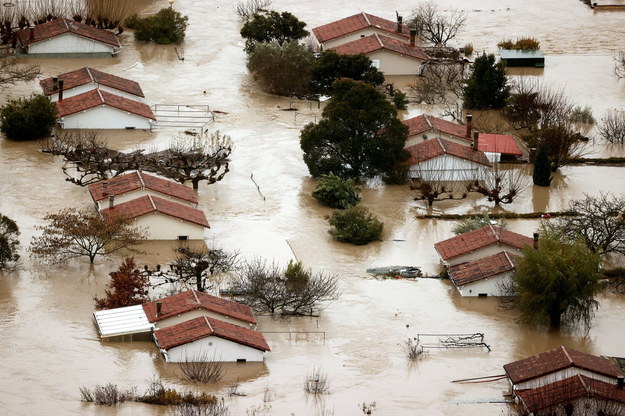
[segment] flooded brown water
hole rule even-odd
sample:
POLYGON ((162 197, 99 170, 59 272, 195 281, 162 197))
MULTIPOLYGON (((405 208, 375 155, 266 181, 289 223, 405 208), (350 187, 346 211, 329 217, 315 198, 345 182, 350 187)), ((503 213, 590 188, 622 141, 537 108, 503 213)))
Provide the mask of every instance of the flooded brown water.
MULTIPOLYGON (((183 50, 185 61, 178 60, 174 47, 135 43, 130 32, 122 35, 124 50, 116 58, 96 60, 78 59, 30 60, 40 64, 45 77, 87 65, 139 81, 150 103, 206 104, 222 112, 212 127, 234 137, 231 171, 220 184, 200 187, 199 198, 211 225, 210 238, 223 247, 241 250, 241 254, 285 261, 294 256, 308 266, 340 275, 342 296, 317 318, 294 318, 283 322, 260 316, 261 331, 321 331, 309 337, 266 334, 272 350, 264 364, 229 365, 226 380, 205 390, 224 395, 227 384, 239 380, 242 397, 226 397, 232 415, 360 415, 358 404, 376 402, 375 415, 500 415, 505 405, 475 402, 501 399, 507 383, 451 384, 454 379, 500 374, 504 363, 563 344, 596 354, 624 355, 625 336, 620 318, 625 311, 625 299, 617 294, 604 294, 591 330, 556 334, 518 324, 514 312, 500 310, 494 299, 462 299, 445 280, 423 279, 418 281, 376 280, 364 273, 367 267, 400 264, 422 266, 426 272, 435 273, 439 267, 433 243, 451 236, 452 222, 416 220, 414 216, 429 211, 405 187, 373 185, 364 189, 362 202, 385 222, 384 240, 359 248, 331 241, 324 217, 330 213, 310 196, 314 183, 303 164, 298 137, 300 128, 320 115, 315 104, 269 96, 258 90, 245 67, 245 56, 231 2, 176 1, 175 7, 191 18, 183 50), (408 362, 400 346, 407 338, 425 333, 484 332, 492 350, 434 350, 416 365, 408 362), (317 402, 303 393, 303 379, 316 366, 323 368, 330 382, 330 393, 317 402), (253 174, 264 200, 249 176, 253 174), (298 112, 280 111, 292 105, 298 112)), ((25 251, 19 271, 0 274, 0 415, 64 414, 127 415, 167 414, 167 410, 139 404, 124 404, 110 409, 80 402, 79 387, 111 382, 126 387, 138 385, 140 392, 155 373, 178 388, 197 388, 181 381, 175 367, 164 363, 152 343, 100 343, 92 321, 93 297, 102 295, 108 272, 118 267, 121 258, 99 259, 93 267, 80 260, 50 267, 31 262, 25 251)), ((476 50, 495 51, 499 39, 536 36, 546 57, 546 69, 522 72, 565 87, 568 94, 581 105, 590 105, 598 119, 610 108, 623 108, 625 83, 613 76, 612 54, 624 44, 625 12, 593 11, 576 0, 439 1, 442 5, 466 8, 470 22, 457 44, 472 42, 476 50)), ((86 191, 63 180, 60 159, 40 153, 36 143, 15 143, 0 138, 0 212, 18 221, 24 250, 47 212, 66 207, 91 205, 86 191)), ((519 212, 563 209, 572 198, 605 190, 625 193, 625 168, 572 166, 560 169, 552 188, 528 188, 514 204, 495 209, 519 212)), ((392 19, 396 6, 370 0, 343 3, 341 9, 331 0, 310 3, 275 0, 272 7, 292 12, 313 27, 363 10, 392 19)), ((106 133, 112 147, 126 150, 166 145, 175 131, 106 133)), ((493 207, 481 199, 437 203, 431 211, 448 213, 491 212, 493 207)), ((170 243, 150 243, 139 263, 164 264, 172 258, 170 243)), ((625 155, 624 149, 592 141, 592 155, 625 155)), ((530 235, 538 225, 538 221, 509 221, 510 229, 530 235)), ((36 82, 4 91, 3 98, 37 92, 36 82)), ((138 4, 144 12, 157 10, 168 3, 143 1, 138 4)), ((404 115, 409 117, 432 109, 413 105, 404 115)))

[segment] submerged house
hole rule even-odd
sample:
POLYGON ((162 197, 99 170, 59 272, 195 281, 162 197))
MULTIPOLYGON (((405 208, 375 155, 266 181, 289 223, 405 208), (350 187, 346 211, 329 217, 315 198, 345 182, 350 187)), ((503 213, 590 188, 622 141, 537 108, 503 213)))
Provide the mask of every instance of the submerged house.
POLYGON ((447 266, 454 266, 462 263, 474 261, 489 256, 493 255, 505 250, 510 253, 517 254, 526 246, 534 246, 537 242, 537 240, 502 228, 495 225, 487 225, 482 227, 437 243, 434 246, 443 264, 447 266))
POLYGON ((65 99, 61 86, 56 104, 58 113, 57 121, 60 127, 66 129, 151 129, 152 125, 156 118, 151 109, 147 104, 115 94, 97 88, 65 99))
POLYGON ((355 55, 362 54, 370 58, 373 65, 386 75, 414 75, 418 74, 423 63, 429 59, 428 55, 418 46, 414 43, 415 35, 412 33, 409 43, 387 36, 375 33, 375 34, 361 38, 331 48, 339 54, 346 55, 355 55))
POLYGON ((166 362, 186 362, 209 361, 232 362, 258 362, 264 360, 264 352, 271 351, 262 333, 205 316, 202 316, 164 328, 155 330, 153 334, 154 340, 161 352, 166 362))
POLYGON ((506 295, 505 291, 505 287, 511 283, 512 275, 515 270, 517 258, 515 255, 511 254, 506 251, 472 261, 452 266, 448 270, 450 280, 462 296, 499 296, 506 295))
POLYGON ((203 211, 173 201, 150 195, 146 195, 117 205, 113 202, 111 206, 100 211, 103 216, 120 216, 134 221, 135 225, 147 229, 147 240, 203 240, 205 236, 205 230, 210 227, 203 211))
POLYGON ((17 41, 17 49, 22 53, 30 55, 41 55, 94 56, 111 57, 121 51, 121 45, 116 35, 111 32, 65 18, 60 18, 32 27, 16 31, 17 41))
POLYGON ((89 185, 88 189, 91 197, 98 211, 121 203, 128 202, 139 197, 150 195, 171 200, 195 208, 197 207, 198 201, 196 194, 191 188, 179 183, 142 172, 132 172, 89 185))
POLYGON ((67 73, 61 74, 55 77, 49 77, 39 81, 44 94, 49 97, 51 101, 58 101, 61 85, 63 97, 67 98, 93 90, 97 88, 103 91, 130 99, 140 101, 145 98, 144 94, 140 86, 137 82, 100 71, 88 67, 84 67, 67 73))
POLYGON ((401 41, 406 42, 410 39, 408 26, 403 23, 400 16, 396 21, 389 20, 363 12, 312 29, 313 34, 320 45, 322 50, 333 48, 339 45, 372 35, 377 34, 383 35, 401 41))
POLYGON ((434 138, 405 148, 411 157, 406 162, 409 166, 409 177, 414 180, 427 181, 475 181, 483 177, 485 172, 491 165, 484 153, 471 147, 459 144, 440 138, 434 138))
POLYGON ((460 145, 471 146, 473 140, 472 131, 472 115, 467 115, 467 122, 465 126, 436 117, 425 114, 401 121, 409 128, 405 147, 408 147, 433 138, 441 138, 460 145))
POLYGON ((513 136, 501 134, 494 134, 478 133, 478 149, 485 153, 490 162, 495 163, 508 161, 518 159, 523 154, 513 136))
POLYGON ((503 49, 499 51, 501 62, 508 67, 530 67, 543 68, 545 65, 545 59, 539 50, 525 50, 503 49))

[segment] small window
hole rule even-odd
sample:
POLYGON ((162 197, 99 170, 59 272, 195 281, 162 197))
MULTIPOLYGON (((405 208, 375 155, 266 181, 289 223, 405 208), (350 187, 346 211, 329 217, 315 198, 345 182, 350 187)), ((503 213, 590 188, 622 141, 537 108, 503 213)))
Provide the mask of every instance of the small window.
POLYGON ((188 236, 178 236, 178 240, 180 241, 184 241, 188 240, 188 236))
POLYGON ((380 68, 380 60, 378 59, 372 59, 372 66, 378 69, 380 68))
POLYGON ((488 296, 487 293, 479 293, 478 296, 481 297, 486 297, 488 296))
POLYGON ((133 126, 126 126, 125 129, 129 130, 133 130, 137 127, 133 126))
POLYGON ((239 358, 235 361, 240 362, 246 362, 246 359, 244 358, 239 358))

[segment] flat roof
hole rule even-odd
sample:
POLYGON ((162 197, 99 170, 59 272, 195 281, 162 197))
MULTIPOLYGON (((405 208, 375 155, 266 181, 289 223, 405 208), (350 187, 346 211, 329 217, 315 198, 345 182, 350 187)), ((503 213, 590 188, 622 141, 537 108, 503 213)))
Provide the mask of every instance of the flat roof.
POLYGON ((96 324, 100 333, 101 338, 150 332, 156 327, 149 322, 142 305, 131 306, 97 311, 93 313, 96 324))
POLYGON ((502 59, 517 59, 538 58, 544 58, 544 57, 539 50, 520 50, 500 49, 499 53, 502 59))

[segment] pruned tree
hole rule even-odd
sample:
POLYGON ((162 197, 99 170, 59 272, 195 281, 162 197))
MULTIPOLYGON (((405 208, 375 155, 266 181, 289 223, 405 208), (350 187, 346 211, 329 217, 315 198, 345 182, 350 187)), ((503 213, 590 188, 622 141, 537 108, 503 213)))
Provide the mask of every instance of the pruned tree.
POLYGON ((45 216, 46 225, 36 227, 43 232, 41 236, 33 238, 29 251, 33 257, 57 263, 76 257, 88 257, 92 264, 97 255, 105 256, 122 251, 138 252, 132 247, 146 240, 146 232, 123 217, 110 215, 104 216, 90 210, 80 210, 73 208, 69 208, 45 216))
POLYGON ((536 149, 544 148, 547 154, 551 171, 554 172, 561 167, 569 163, 571 159, 582 157, 588 147, 588 143, 580 133, 575 132, 564 125, 551 125, 542 128, 528 135, 522 137, 528 147, 536 149))
POLYGON ((111 280, 107 286, 104 298, 94 298, 95 304, 97 309, 109 309, 137 305, 145 303, 148 299, 149 278, 138 269, 136 264, 134 258, 130 257, 124 259, 118 270, 109 273, 111 280))
POLYGON ((20 234, 19 228, 15 222, 7 216, 0 214, 0 270, 7 268, 16 263, 19 259, 18 249, 20 243, 18 238, 20 234))
POLYGON ((615 62, 615 73, 618 78, 622 78, 625 77, 625 50, 621 50, 619 51, 613 55, 613 58, 615 62))
POLYGON ((28 82, 33 80, 41 74, 39 65, 21 65, 18 59, 4 53, 0 53, 0 88, 6 88, 21 82, 28 82))
POLYGON ((457 170, 452 174, 442 159, 434 160, 430 159, 426 164, 422 163, 412 166, 410 171, 411 181, 410 189, 416 192, 413 199, 427 201, 428 206, 432 206, 434 202, 446 200, 457 200, 466 198, 468 195, 468 189, 471 182, 468 173, 457 170))
POLYGON ((435 104, 446 103, 452 99, 456 101, 462 97, 462 84, 465 72, 465 68, 462 63, 427 63, 423 68, 422 72, 419 77, 415 78, 415 83, 409 86, 414 98, 417 102, 429 104, 435 104))
POLYGON ((613 109, 614 110, 608 110, 605 116, 601 120, 597 126, 597 132, 603 139, 611 143, 625 144, 625 111, 613 109))
POLYGON ((242 27, 240 33, 243 38, 246 39, 245 50, 248 53, 252 52, 258 43, 276 43, 280 45, 293 41, 297 41, 307 36, 309 32, 304 29, 306 23, 301 21, 295 16, 287 11, 281 13, 270 10, 265 12, 255 13, 242 27))
POLYGON ((439 10, 438 5, 435 1, 430 0, 420 2, 412 11, 411 24, 417 29, 417 33, 425 40, 437 46, 445 46, 448 42, 456 37, 464 25, 467 18, 465 11, 454 9, 450 9, 443 11, 439 10))
POLYGON ((585 194, 584 198, 569 201, 568 210, 577 213, 578 215, 558 218, 558 223, 568 238, 573 238, 581 236, 589 248, 600 254, 613 253, 625 254, 625 219, 623 215, 625 206, 625 196, 606 192, 601 192, 596 196, 585 194))
POLYGON ((493 202, 497 206, 501 204, 511 204, 520 194, 524 190, 530 185, 530 178, 526 169, 521 166, 504 167, 497 162, 491 169, 482 171, 480 177, 469 185, 468 191, 478 193, 484 196, 489 202, 493 202))
POLYGON ((311 315, 329 302, 337 299, 339 295, 338 278, 334 275, 322 273, 314 273, 309 269, 304 269, 300 262, 290 262, 285 270, 275 263, 270 264, 259 259, 255 259, 244 264, 232 283, 232 291, 240 295, 242 301, 260 312, 277 313, 291 315, 311 315))

